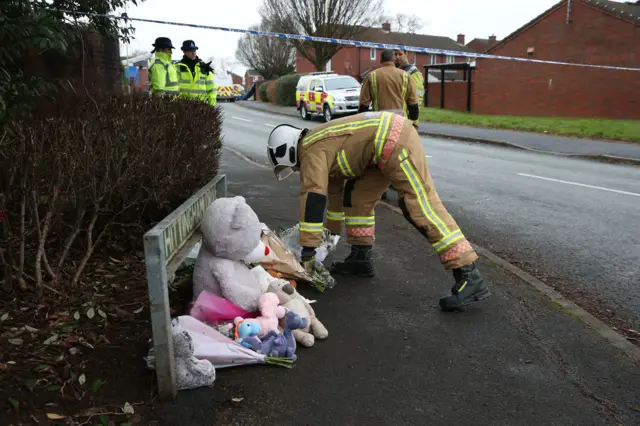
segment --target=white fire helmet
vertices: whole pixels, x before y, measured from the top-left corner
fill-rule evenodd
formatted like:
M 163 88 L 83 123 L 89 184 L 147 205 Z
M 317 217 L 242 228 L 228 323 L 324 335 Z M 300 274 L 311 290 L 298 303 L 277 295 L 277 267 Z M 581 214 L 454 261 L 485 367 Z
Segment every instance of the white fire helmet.
M 301 129 L 287 124 L 281 124 L 273 129 L 269 137 L 267 145 L 267 156 L 272 167 L 273 167 L 276 178 L 281 181 L 287 178 L 295 171 L 294 168 L 297 164 L 298 160 L 298 143 L 300 136 L 305 129 Z

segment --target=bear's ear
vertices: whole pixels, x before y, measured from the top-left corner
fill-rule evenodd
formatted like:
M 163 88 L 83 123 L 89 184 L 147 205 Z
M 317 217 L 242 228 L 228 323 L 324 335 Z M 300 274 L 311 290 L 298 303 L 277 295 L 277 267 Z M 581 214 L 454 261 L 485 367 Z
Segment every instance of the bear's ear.
M 243 318 L 241 317 L 236 317 L 234 320 L 234 324 L 237 326 L 239 323 L 243 321 Z
M 231 223 L 230 225 L 232 229 L 241 229 L 247 226 L 247 220 L 248 216 L 247 211 L 247 207 L 245 200 L 241 199 L 236 205 L 234 210 L 232 214 Z

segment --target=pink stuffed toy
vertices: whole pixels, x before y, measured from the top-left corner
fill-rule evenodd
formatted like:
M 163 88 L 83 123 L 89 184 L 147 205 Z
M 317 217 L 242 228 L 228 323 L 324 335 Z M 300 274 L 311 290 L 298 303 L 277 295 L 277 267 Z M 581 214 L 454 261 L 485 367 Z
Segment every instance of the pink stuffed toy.
M 262 338 L 271 331 L 279 333 L 279 320 L 284 317 L 286 312 L 285 308 L 279 305 L 279 299 L 277 295 L 273 293 L 263 293 L 259 298 L 259 308 L 261 313 L 261 317 L 246 319 L 242 317 L 237 317 L 233 320 L 236 326 L 236 334 L 238 334 L 238 325 L 243 324 L 248 329 L 250 328 L 254 330 L 259 327 L 258 337 Z
M 262 315 L 254 320 L 260 323 L 260 329 L 259 336 L 262 337 L 266 335 L 269 331 L 273 331 L 279 334 L 279 320 L 285 316 L 286 309 L 279 305 L 279 299 L 277 295 L 273 293 L 263 293 L 259 299 L 259 308 Z

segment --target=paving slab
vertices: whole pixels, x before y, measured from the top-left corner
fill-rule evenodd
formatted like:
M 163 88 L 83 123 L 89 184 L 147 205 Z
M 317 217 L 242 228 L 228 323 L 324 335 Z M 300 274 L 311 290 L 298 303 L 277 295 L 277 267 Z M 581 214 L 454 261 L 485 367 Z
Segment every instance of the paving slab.
M 437 299 L 446 294 L 453 283 L 424 239 L 399 215 L 379 206 L 376 212 L 377 245 L 374 253 L 379 275 L 372 279 L 337 277 L 336 287 L 321 294 L 302 287 L 302 294 L 318 301 L 313 308 L 330 333 L 328 339 L 298 350 L 299 359 L 293 369 L 258 366 L 219 370 L 215 387 L 180 392 L 176 401 L 160 407 L 161 424 L 186 426 L 205 425 L 485 425 L 640 425 L 640 370 L 637 362 L 606 342 L 603 338 L 521 279 L 482 257 L 477 264 L 491 283 L 492 297 L 462 313 L 441 313 Z M 289 227 L 297 222 L 299 186 L 296 178 L 277 183 L 270 171 L 255 166 L 226 151 L 222 159 L 222 172 L 228 175 L 230 195 L 243 195 L 264 223 L 272 227 Z M 334 256 L 343 257 L 348 249 L 341 244 Z M 231 398 L 244 398 L 234 403 Z

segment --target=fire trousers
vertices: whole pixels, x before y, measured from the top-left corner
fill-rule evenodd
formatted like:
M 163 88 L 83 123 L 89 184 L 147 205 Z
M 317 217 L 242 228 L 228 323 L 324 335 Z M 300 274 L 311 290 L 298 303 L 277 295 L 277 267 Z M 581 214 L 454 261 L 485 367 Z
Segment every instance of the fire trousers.
M 362 176 L 345 181 L 341 179 L 329 181 L 327 222 L 326 227 L 333 233 L 341 235 L 343 224 L 347 227 L 347 243 L 354 245 L 373 245 L 375 238 L 375 206 L 391 183 L 398 192 L 400 207 L 405 217 L 419 232 L 425 236 L 446 269 L 456 268 L 473 263 L 478 257 L 458 226 L 442 203 L 437 193 L 427 165 L 426 157 L 417 132 L 405 130 L 389 149 L 389 154 L 383 163 L 368 168 Z

